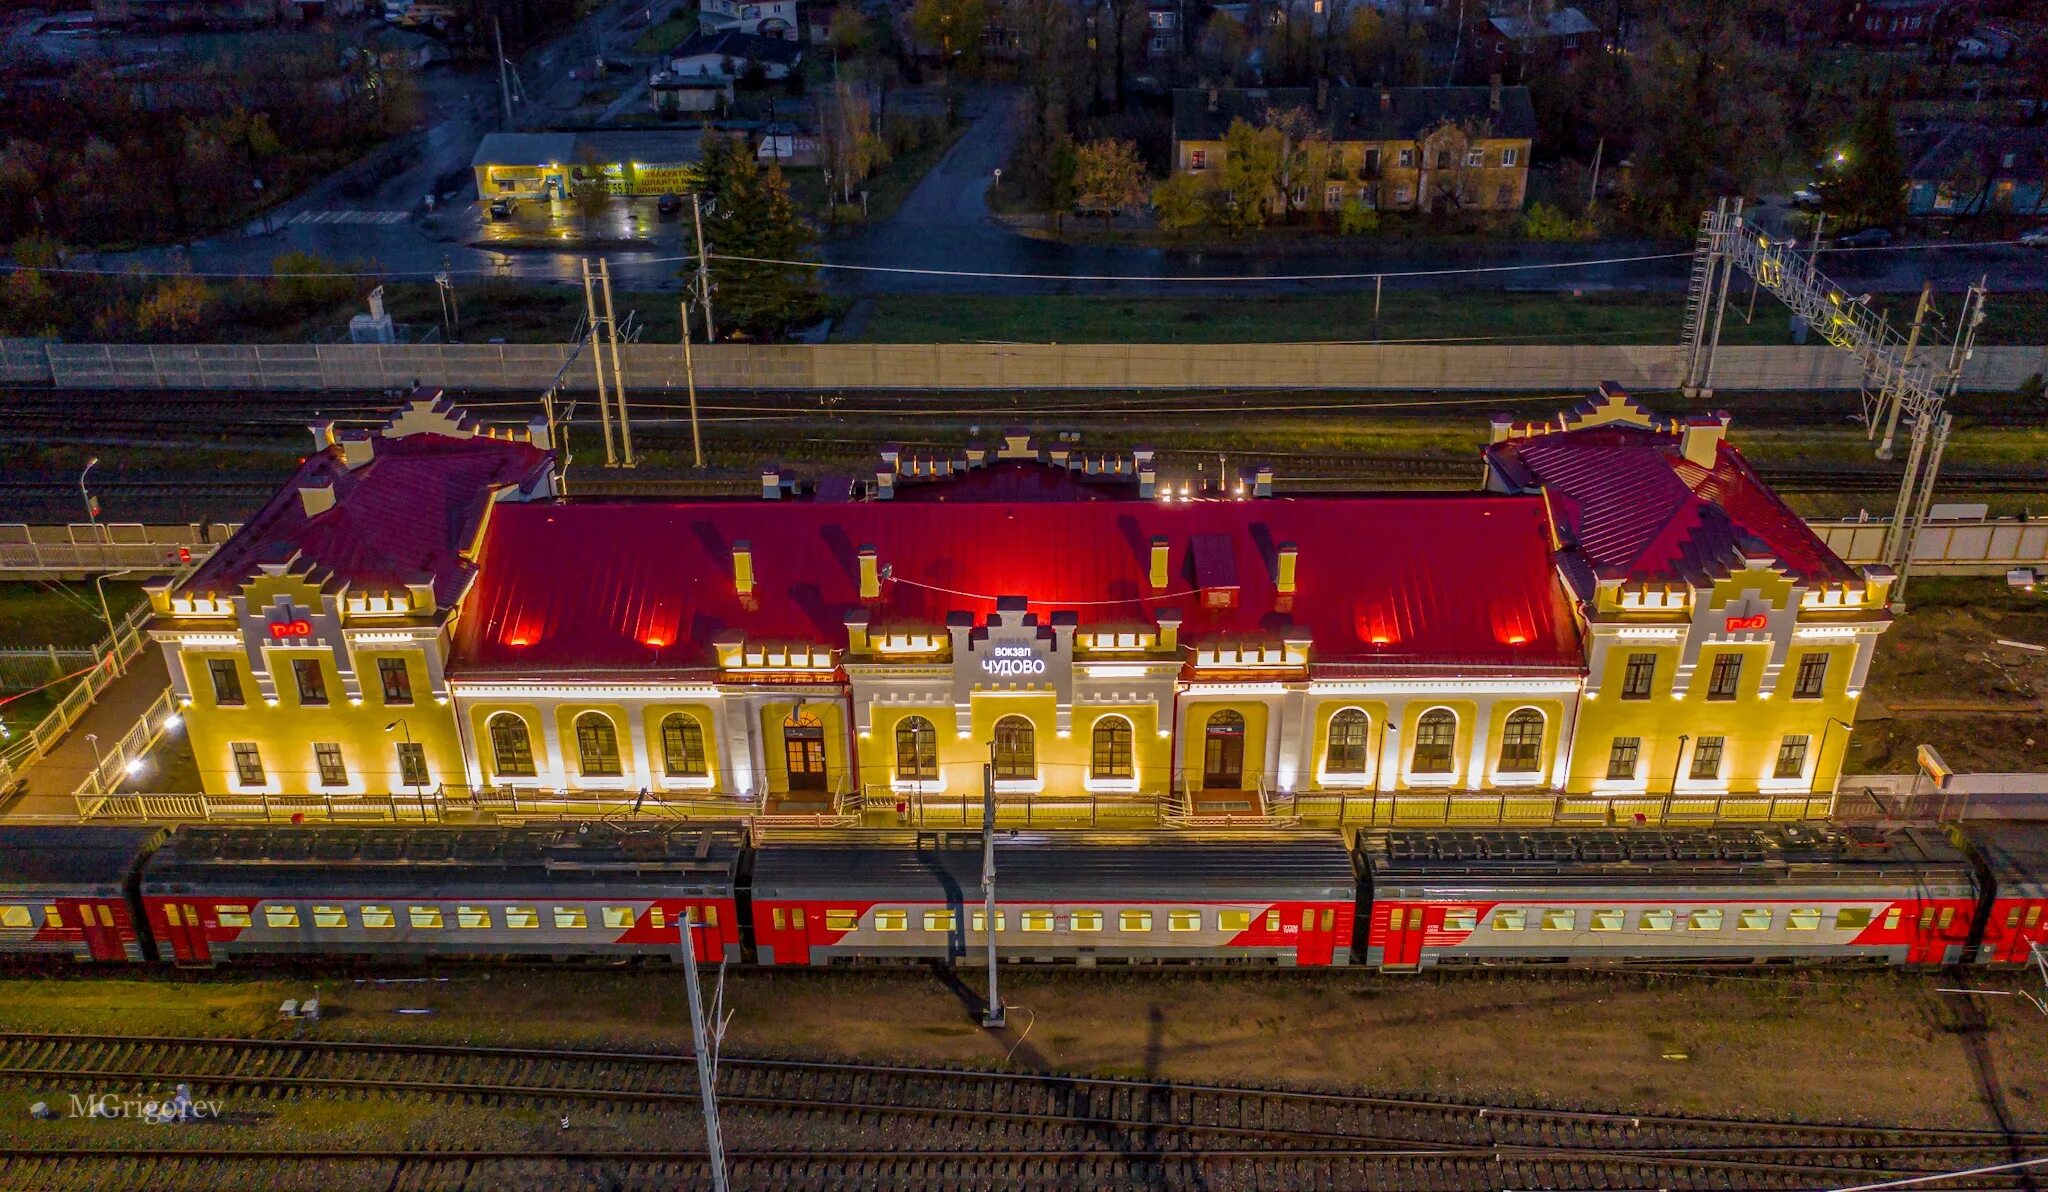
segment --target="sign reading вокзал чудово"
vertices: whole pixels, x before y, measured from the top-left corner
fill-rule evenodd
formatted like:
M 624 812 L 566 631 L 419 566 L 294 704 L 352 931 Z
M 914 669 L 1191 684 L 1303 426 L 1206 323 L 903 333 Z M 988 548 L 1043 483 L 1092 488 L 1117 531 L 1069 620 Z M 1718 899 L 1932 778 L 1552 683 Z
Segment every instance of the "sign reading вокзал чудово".
M 1043 656 L 1030 645 L 1016 644 L 996 644 L 988 647 L 985 655 L 980 660 L 980 667 L 987 674 L 998 677 L 1020 677 L 1042 675 L 1046 672 L 1047 664 Z

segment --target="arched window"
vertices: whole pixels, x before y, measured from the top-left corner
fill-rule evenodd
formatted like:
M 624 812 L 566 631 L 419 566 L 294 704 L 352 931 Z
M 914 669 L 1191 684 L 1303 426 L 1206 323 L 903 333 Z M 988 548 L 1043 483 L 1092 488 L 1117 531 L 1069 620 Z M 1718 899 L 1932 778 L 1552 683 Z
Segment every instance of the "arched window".
M 933 780 L 939 777 L 936 750 L 936 732 L 931 722 L 923 717 L 912 716 L 899 721 L 896 728 L 896 777 L 900 780 Z
M 1412 772 L 1418 774 L 1446 774 L 1454 772 L 1453 751 L 1456 737 L 1457 723 L 1455 715 L 1447 709 L 1438 708 L 1425 712 L 1418 724 L 1412 759 Z
M 1206 723 L 1204 738 L 1204 787 L 1212 789 L 1241 789 L 1243 780 L 1243 760 L 1246 723 L 1243 716 L 1235 710 L 1223 709 L 1211 714 Z
M 526 723 L 522 717 L 510 712 L 501 712 L 491 717 L 488 726 L 493 753 L 495 774 L 500 777 L 532 777 L 536 773 L 529 732 Z
M 1368 752 L 1369 720 L 1365 712 L 1356 708 L 1345 708 L 1334 715 L 1330 722 L 1324 770 L 1328 774 L 1365 774 L 1369 769 Z
M 1092 734 L 1090 777 L 1097 779 L 1128 779 L 1134 777 L 1133 742 L 1133 729 L 1129 720 L 1116 714 L 1097 719 Z
M 1504 773 L 1531 773 L 1542 769 L 1541 754 L 1545 723 L 1544 715 L 1534 709 L 1524 708 L 1512 713 L 1505 722 L 1499 759 L 1498 770 Z
M 598 712 L 586 712 L 576 718 L 575 725 L 580 775 L 587 777 L 618 777 L 622 772 L 616 729 L 610 718 Z
M 702 726 L 694 716 L 681 713 L 675 713 L 663 718 L 661 732 L 665 775 L 673 777 L 699 777 L 709 775 Z
M 1018 716 L 1008 716 L 999 720 L 994 727 L 994 775 L 995 779 L 1028 780 L 1036 777 L 1035 738 L 1033 726 L 1028 719 Z

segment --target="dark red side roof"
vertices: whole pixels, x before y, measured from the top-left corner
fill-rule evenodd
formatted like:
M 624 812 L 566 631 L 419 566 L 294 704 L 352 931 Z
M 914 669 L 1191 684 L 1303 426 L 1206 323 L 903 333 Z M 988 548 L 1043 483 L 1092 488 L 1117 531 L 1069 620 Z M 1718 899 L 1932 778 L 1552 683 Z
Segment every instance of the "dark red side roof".
M 459 554 L 473 540 L 495 489 L 508 484 L 525 488 L 545 475 L 550 455 L 525 442 L 416 433 L 401 437 L 374 437 L 372 459 L 356 468 L 347 468 L 336 446 L 306 458 L 290 481 L 181 587 L 187 591 L 226 592 L 236 588 L 264 563 L 283 563 L 295 555 L 322 580 L 328 572 L 362 589 L 397 590 L 410 583 L 432 581 L 438 604 L 447 608 L 461 593 L 474 567 Z M 329 483 L 335 488 L 334 506 L 308 518 L 299 489 Z
M 1640 581 L 1713 579 L 1738 567 L 1743 556 L 1769 555 L 1787 572 L 1809 581 L 1852 581 L 1858 578 L 1753 472 L 1738 450 L 1721 441 L 1711 470 L 1689 462 L 1680 452 L 1680 436 L 1632 426 L 1605 426 L 1504 441 L 1487 448 L 1497 467 L 1514 483 L 1546 486 L 1562 531 L 1598 576 Z
M 715 663 L 710 643 L 734 631 L 754 640 L 844 646 L 846 612 L 861 608 L 857 551 L 872 544 L 891 575 L 869 610 L 873 626 L 942 626 L 950 610 L 988 615 L 1000 595 L 1026 595 L 1036 613 L 1072 610 L 1084 626 L 1147 623 L 1162 608 L 1182 613 L 1182 639 L 1273 639 L 1286 625 L 1304 627 L 1313 638 L 1312 659 L 1577 668 L 1582 660 L 1575 626 L 1553 567 L 1542 502 L 1529 496 L 1405 496 L 1162 503 L 1151 501 L 828 503 L 777 501 L 642 504 L 560 503 L 503 505 L 492 519 L 482 556 L 482 573 L 459 625 L 453 667 L 457 672 L 664 671 Z M 1208 608 L 1195 587 L 1191 545 L 1199 535 L 1209 572 L 1235 575 L 1235 606 Z M 751 608 L 733 589 L 731 548 L 739 539 L 751 543 L 757 586 Z M 1280 542 L 1298 546 L 1297 590 L 1290 599 L 1274 591 L 1274 560 Z M 1169 583 L 1160 596 L 1149 590 L 1150 542 L 1156 534 L 1171 542 Z

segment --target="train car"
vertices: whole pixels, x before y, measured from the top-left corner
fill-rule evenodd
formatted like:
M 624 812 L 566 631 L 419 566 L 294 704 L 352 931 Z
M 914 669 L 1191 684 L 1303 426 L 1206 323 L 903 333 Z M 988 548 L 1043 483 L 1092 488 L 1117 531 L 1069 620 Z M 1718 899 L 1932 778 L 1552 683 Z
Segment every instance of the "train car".
M 746 852 L 745 829 L 730 822 L 647 827 L 594 822 L 528 827 L 332 828 L 192 827 L 180 829 L 144 866 L 140 892 L 149 925 L 166 957 L 186 966 L 282 955 L 607 958 L 664 957 L 680 960 L 679 928 L 686 915 L 703 926 L 691 932 L 700 961 L 742 959 L 740 884 Z
M 153 948 L 143 929 L 134 896 L 136 879 L 144 860 L 169 834 L 162 828 L 24 827 L 0 827 L 0 954 L 66 955 L 77 961 L 139 963 L 153 958 Z
M 998 905 L 995 926 L 999 956 L 1022 962 L 1252 962 L 1286 966 L 1348 964 L 1356 904 L 1356 876 L 1341 834 L 1033 833 L 1003 832 L 996 847 Z M 973 964 L 985 962 L 988 926 L 981 887 L 982 849 L 979 833 L 893 833 L 774 837 L 763 840 L 754 851 L 751 916 L 759 963 L 776 966 L 822 966 L 857 960 L 933 959 Z
M 1977 864 L 1981 882 L 1989 891 L 1974 961 L 1993 967 L 2015 967 L 2036 963 L 2037 955 L 2048 958 L 2048 899 L 2048 828 L 2030 825 L 1975 825 L 1957 829 L 1955 835 Z
M 1442 964 L 1845 961 L 1928 967 L 1958 961 L 1967 953 L 1979 886 L 1963 854 L 1937 830 L 1775 826 L 1750 829 L 1674 830 L 1401 830 L 1360 834 L 1359 851 L 1371 905 L 1363 960 L 1385 971 L 1410 971 Z

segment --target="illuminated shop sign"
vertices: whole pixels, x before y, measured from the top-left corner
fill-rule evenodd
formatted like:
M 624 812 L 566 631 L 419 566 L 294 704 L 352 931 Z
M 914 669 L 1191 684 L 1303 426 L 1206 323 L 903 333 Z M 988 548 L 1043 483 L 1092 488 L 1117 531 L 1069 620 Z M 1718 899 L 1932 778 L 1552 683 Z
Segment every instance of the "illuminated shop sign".
M 1731 633 L 1750 630 L 1761 630 L 1767 628 L 1767 614 L 1756 614 L 1749 616 L 1730 616 L 1726 618 L 1725 623 L 1726 631 Z
M 988 655 L 982 658 L 980 664 L 983 671 L 993 676 L 1010 677 L 1045 674 L 1047 667 L 1046 661 L 1036 653 L 1032 647 L 1024 645 L 993 645 L 988 648 Z
M 311 636 L 313 630 L 309 620 L 301 618 L 284 621 L 275 621 L 268 623 L 268 631 L 271 639 L 301 638 Z

